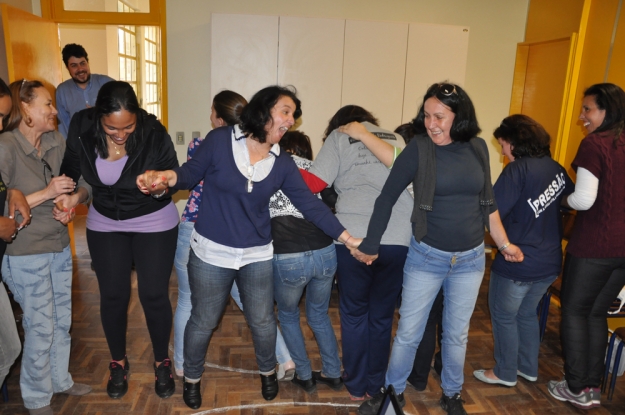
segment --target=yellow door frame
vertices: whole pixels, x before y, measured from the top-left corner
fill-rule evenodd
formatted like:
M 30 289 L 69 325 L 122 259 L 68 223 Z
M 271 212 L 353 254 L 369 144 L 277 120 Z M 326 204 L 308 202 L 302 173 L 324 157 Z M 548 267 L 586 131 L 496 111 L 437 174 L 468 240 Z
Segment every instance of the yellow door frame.
M 63 0 L 41 0 L 42 17 L 57 23 L 71 23 L 115 25 L 159 26 L 161 35 L 161 75 L 162 79 L 161 106 L 161 122 L 167 129 L 168 123 L 167 54 L 166 17 L 166 0 L 149 0 L 150 11 L 146 13 L 91 12 L 85 11 L 70 11 L 64 9 Z

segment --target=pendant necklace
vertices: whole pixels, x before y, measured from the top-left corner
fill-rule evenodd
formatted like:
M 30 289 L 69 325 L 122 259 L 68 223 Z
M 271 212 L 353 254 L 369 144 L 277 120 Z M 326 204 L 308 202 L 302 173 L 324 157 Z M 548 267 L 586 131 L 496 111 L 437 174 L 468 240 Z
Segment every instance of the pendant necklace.
M 111 139 L 111 144 L 113 145 L 114 149 L 116 155 L 120 155 L 121 153 L 121 149 L 119 148 L 115 145 L 113 140 L 109 137 L 110 141 Z

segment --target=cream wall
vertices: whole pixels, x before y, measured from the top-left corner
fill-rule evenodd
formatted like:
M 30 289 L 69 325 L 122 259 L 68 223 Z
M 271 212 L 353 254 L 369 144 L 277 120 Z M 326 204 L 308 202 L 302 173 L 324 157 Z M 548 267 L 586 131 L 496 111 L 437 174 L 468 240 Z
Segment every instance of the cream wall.
M 491 154 L 491 167 L 494 179 L 501 173 L 502 165 L 498 146 L 491 133 L 508 113 L 510 103 L 516 48 L 516 44 L 523 41 L 529 0 L 502 1 L 498 0 L 386 0 L 318 0 L 312 1 L 258 0 L 167 0 L 167 34 L 169 113 L 169 131 L 173 134 L 178 131 L 185 131 L 185 145 L 176 145 L 180 162 L 185 161 L 186 149 L 192 131 L 200 131 L 203 136 L 210 130 L 209 114 L 213 93 L 210 89 L 210 53 L 211 13 L 229 13 L 357 19 L 366 20 L 412 22 L 470 26 L 471 31 L 467 64 L 465 86 L 475 105 L 483 136 L 487 140 Z M 363 56 L 363 61 L 375 58 L 375 50 L 371 50 L 369 56 Z M 428 60 L 428 56 L 423 56 L 423 65 L 437 65 Z M 436 38 L 429 38 L 422 41 L 436 43 Z M 422 97 L 414 97 L 416 102 Z
M 87 52 L 89 60 L 90 69 L 92 73 L 101 74 L 107 74 L 115 78 L 119 71 L 116 59 L 117 55 L 115 50 L 113 65 L 117 70 L 117 74 L 109 74 L 109 60 L 107 43 L 107 26 L 99 25 L 63 24 L 59 24 L 59 30 L 61 51 L 66 44 L 75 43 L 82 45 Z M 63 81 L 71 78 L 63 63 Z M 113 47 L 116 47 L 117 37 L 113 41 Z M 59 58 L 61 58 L 61 53 L 59 50 Z M 113 26 L 114 33 L 116 34 L 116 30 Z

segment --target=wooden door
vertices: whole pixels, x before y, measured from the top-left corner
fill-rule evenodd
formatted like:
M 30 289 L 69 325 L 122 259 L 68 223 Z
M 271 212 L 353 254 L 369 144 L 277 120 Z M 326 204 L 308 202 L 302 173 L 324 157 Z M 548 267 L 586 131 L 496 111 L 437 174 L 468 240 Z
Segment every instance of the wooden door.
M 565 113 L 572 70 L 576 43 L 576 34 L 568 38 L 532 43 L 522 43 L 518 44 L 510 112 L 511 114 L 520 113 L 530 116 L 541 124 L 551 136 L 551 152 L 554 159 L 559 161 L 559 152 L 563 134 Z
M 2 21 L 8 76 L 8 82 L 12 82 L 20 79 L 37 80 L 41 81 L 50 93 L 54 102 L 56 88 L 62 81 L 62 61 L 57 24 L 8 5 L 2 4 L 0 8 L 2 15 Z M 73 231 L 73 225 L 70 221 L 68 228 L 70 235 L 72 254 L 75 255 L 75 247 Z
M 62 63 L 57 24 L 8 5 L 2 3 L 1 7 L 3 30 L 9 82 L 25 78 L 29 80 L 40 80 L 50 92 L 54 100 L 56 87 L 62 80 Z

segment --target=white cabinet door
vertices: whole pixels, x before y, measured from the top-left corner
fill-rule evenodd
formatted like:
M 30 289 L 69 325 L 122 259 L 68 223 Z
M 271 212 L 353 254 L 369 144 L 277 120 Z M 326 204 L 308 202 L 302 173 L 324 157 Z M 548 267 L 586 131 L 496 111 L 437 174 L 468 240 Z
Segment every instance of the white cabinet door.
M 311 138 L 314 154 L 317 154 L 322 144 L 322 137 L 329 120 L 341 106 L 341 88 L 343 72 L 343 45 L 345 21 L 337 19 L 303 18 L 296 17 L 280 17 L 278 64 L 278 84 L 295 86 L 302 103 L 303 116 L 296 127 Z
M 409 122 L 415 117 L 427 88 L 432 84 L 446 81 L 464 86 L 467 55 L 468 50 L 469 31 L 468 27 L 422 24 L 411 23 L 409 31 L 405 86 L 403 109 L 403 122 Z
M 275 84 L 277 80 L 278 28 L 278 16 L 237 15 L 233 14 L 213 14 L 211 21 L 211 94 L 214 95 L 224 89 L 230 89 L 242 95 L 249 100 L 254 93 L 266 86 Z
M 406 63 L 406 54 L 408 34 L 408 23 L 399 23 L 364 21 L 346 20 L 342 105 L 353 104 L 358 105 L 372 112 L 378 119 L 382 127 L 393 130 L 401 123 Z

